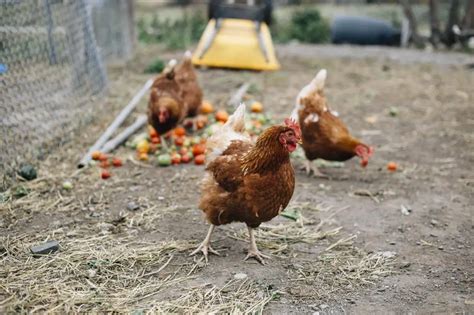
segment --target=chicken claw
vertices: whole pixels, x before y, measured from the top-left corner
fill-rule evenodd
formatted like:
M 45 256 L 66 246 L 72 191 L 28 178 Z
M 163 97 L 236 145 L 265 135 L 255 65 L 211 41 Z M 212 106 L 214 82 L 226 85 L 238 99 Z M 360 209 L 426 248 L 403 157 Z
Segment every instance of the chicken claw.
M 312 171 L 314 177 L 328 179 L 329 177 L 329 176 L 321 172 L 316 165 L 313 164 L 312 161 L 306 160 L 304 168 L 306 171 L 306 173 L 309 177 Z
M 259 250 L 253 251 L 249 249 L 247 256 L 244 259 L 244 261 L 246 261 L 250 258 L 254 258 L 260 263 L 265 266 L 265 262 L 263 258 L 267 259 L 271 259 L 269 256 L 262 254 Z
M 211 225 L 206 236 L 204 240 L 189 256 L 193 256 L 200 252 L 202 252 L 204 256 L 206 263 L 208 262 L 208 252 L 209 252 L 218 256 L 220 256 L 220 253 L 213 249 L 210 245 L 210 241 L 211 235 L 215 227 L 214 225 Z
M 263 265 L 265 265 L 264 259 L 262 258 L 269 259 L 270 259 L 270 257 L 261 253 L 258 249 L 256 243 L 253 229 L 250 227 L 248 227 L 250 242 L 248 253 L 246 257 L 245 256 L 244 261 L 248 260 L 250 258 L 254 258 Z

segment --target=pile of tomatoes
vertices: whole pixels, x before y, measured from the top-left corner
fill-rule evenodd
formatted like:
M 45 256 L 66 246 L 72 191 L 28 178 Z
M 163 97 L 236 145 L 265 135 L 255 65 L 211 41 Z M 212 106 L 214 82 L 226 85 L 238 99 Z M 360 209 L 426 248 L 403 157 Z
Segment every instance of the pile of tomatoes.
M 197 136 L 188 136 L 185 128 L 181 127 L 176 128 L 164 136 L 164 140 L 166 144 L 161 143 L 162 140 L 153 128 L 154 127 L 148 126 L 148 134 L 144 134 L 138 135 L 130 145 L 135 149 L 138 159 L 144 161 L 149 161 L 151 157 L 156 156 L 156 161 L 159 166 L 177 165 L 182 163 L 186 164 L 194 161 L 194 164 L 201 165 L 205 163 L 205 138 Z
M 94 161 L 99 162 L 99 166 L 100 166 L 102 170 L 100 175 L 102 179 L 107 179 L 111 177 L 111 174 L 109 170 L 108 170 L 110 166 L 116 167 L 120 167 L 124 164 L 123 163 L 121 159 L 117 157 L 113 157 L 109 156 L 106 154 L 99 151 L 96 151 L 92 152 L 91 156 Z

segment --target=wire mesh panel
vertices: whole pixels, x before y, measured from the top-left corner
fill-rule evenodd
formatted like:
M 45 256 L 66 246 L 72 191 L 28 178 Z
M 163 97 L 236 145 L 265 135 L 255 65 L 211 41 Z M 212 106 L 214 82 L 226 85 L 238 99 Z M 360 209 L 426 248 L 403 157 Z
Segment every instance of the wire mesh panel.
M 100 1 L 74 0 L 0 0 L 0 172 L 2 181 L 0 188 L 5 188 L 7 178 L 13 176 L 20 163 L 33 162 L 44 157 L 51 148 L 69 139 L 72 131 L 91 120 L 94 112 L 94 100 L 103 95 L 107 85 L 107 77 L 104 64 L 108 58 L 128 58 L 132 55 L 133 39 L 133 22 L 131 14 L 131 0 L 104 0 Z M 103 31 L 113 25 L 128 25 L 114 29 L 114 36 L 107 36 L 111 31 Z M 96 34 L 101 40 L 101 45 L 97 44 Z

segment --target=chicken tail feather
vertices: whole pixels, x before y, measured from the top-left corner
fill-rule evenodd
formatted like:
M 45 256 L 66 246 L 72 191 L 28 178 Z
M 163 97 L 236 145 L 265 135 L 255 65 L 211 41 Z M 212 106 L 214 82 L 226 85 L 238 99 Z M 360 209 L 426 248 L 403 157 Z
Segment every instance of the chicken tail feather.
M 243 103 L 241 103 L 227 121 L 224 125 L 229 127 L 233 130 L 237 132 L 243 132 L 245 129 L 245 115 L 246 105 Z
M 327 76 L 327 70 L 325 69 L 321 69 L 323 70 L 320 70 L 312 81 L 311 83 L 312 89 L 311 87 L 311 92 L 316 90 L 317 91 L 321 91 L 324 89 L 325 83 Z

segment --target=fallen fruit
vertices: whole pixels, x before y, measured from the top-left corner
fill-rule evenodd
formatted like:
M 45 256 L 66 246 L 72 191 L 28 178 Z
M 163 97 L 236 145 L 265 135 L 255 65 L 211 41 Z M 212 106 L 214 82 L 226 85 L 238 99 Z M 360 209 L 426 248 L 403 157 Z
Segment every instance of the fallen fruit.
M 107 161 L 108 159 L 108 158 L 107 154 L 103 153 L 100 153 L 100 155 L 98 159 L 99 160 L 103 162 L 103 161 Z
M 200 116 L 196 117 L 196 127 L 197 129 L 201 129 L 205 127 L 207 125 L 208 121 L 208 120 L 207 116 L 202 115 L 198 115 Z
M 191 140 L 189 138 L 185 138 L 184 142 L 183 143 L 183 147 L 189 147 L 191 144 Z
M 143 139 L 139 141 L 136 148 L 138 153 L 148 153 L 150 148 L 148 141 L 145 139 Z
M 37 172 L 35 168 L 31 165 L 27 164 L 28 165 L 23 165 L 18 172 L 20 176 L 27 180 L 32 180 L 37 178 Z
M 186 130 L 182 127 L 178 127 L 174 129 L 174 134 L 179 137 L 182 136 L 186 135 Z
M 105 160 L 101 161 L 99 166 L 102 168 L 107 168 L 111 165 L 110 164 L 108 160 Z
M 195 144 L 194 146 L 193 144 L 192 151 L 194 157 L 195 155 L 195 157 L 199 155 L 204 154 L 206 149 L 205 145 L 201 144 Z
M 395 107 L 391 107 L 389 111 L 390 116 L 394 117 L 398 115 L 398 109 Z
M 94 160 L 99 160 L 100 157 L 102 153 L 99 151 L 93 151 L 91 154 L 91 158 Z
M 387 165 L 387 169 L 392 172 L 396 171 L 398 167 L 398 165 L 394 162 L 389 162 Z
M 189 163 L 192 159 L 192 153 L 188 153 L 190 152 L 186 153 L 182 155 L 181 156 L 181 163 Z
M 121 159 L 116 157 L 112 159 L 112 165 L 115 167 L 121 167 L 123 164 Z
M 226 111 L 222 110 L 220 110 L 216 112 L 215 116 L 216 120 L 224 123 L 228 120 L 229 116 L 229 115 Z
M 203 154 L 202 154 L 195 156 L 195 157 L 194 161 L 196 165 L 200 165 L 204 164 L 205 160 L 205 155 Z
M 138 157 L 139 160 L 146 161 L 148 160 L 148 154 L 145 152 L 139 152 Z
M 257 113 L 261 113 L 263 110 L 263 106 L 260 102 L 256 101 L 251 104 L 251 112 Z
M 174 142 L 176 146 L 183 146 L 185 138 L 183 137 L 185 136 L 178 136 L 177 139 L 176 137 Z
M 69 181 L 64 181 L 62 185 L 63 189 L 67 190 L 71 190 L 73 187 L 72 183 Z
M 150 146 L 149 153 L 153 153 L 157 151 L 159 147 L 159 144 L 151 143 Z
M 171 156 L 168 154 L 162 154 L 157 157 L 158 162 L 159 166 L 167 166 L 171 165 Z
M 200 108 L 201 113 L 205 114 L 209 114 L 213 112 L 214 112 L 214 110 L 213 106 L 210 102 L 206 101 L 203 101 Z
M 192 145 L 200 143 L 200 138 L 196 136 L 195 135 L 192 139 L 191 137 L 190 144 Z
M 159 137 L 158 133 L 156 131 L 153 126 L 149 125 L 148 128 L 150 138 L 155 138 Z
M 188 151 L 188 149 L 184 147 L 183 147 L 177 152 L 182 156 L 187 155 Z
M 181 155 L 177 153 L 174 153 L 171 157 L 171 163 L 175 165 L 180 164 L 181 160 Z
M 152 144 L 159 144 L 161 142 L 159 137 L 152 137 L 150 140 Z
M 109 171 L 104 169 L 101 172 L 101 178 L 103 179 L 107 179 L 111 177 L 111 175 Z

